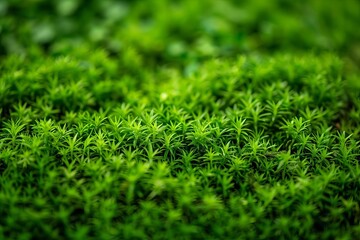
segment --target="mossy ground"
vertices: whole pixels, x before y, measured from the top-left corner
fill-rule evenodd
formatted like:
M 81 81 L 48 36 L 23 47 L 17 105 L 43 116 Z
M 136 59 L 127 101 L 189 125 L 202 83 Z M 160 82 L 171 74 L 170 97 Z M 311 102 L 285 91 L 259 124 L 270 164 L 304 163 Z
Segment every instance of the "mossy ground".
M 360 4 L 356 1 L 308 1 L 296 3 L 292 1 L 222 1 L 210 0 L 196 1 L 184 0 L 176 2 L 161 0 L 137 1 L 87 1 L 3 0 L 0 4 L 0 171 L 0 239 L 357 239 L 360 233 L 360 113 L 359 40 Z

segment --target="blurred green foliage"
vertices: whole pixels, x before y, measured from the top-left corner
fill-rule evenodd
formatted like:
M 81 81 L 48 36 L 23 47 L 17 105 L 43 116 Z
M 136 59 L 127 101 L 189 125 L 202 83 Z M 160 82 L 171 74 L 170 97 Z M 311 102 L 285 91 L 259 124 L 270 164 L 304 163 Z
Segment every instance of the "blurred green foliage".
M 346 0 L 342 1 L 332 0 L 306 0 L 302 1 L 280 0 L 257 1 L 249 0 L 238 1 L 210 0 L 181 0 L 177 1 L 159 0 L 136 1 L 94 0 L 64 0 L 60 1 L 38 0 L 2 0 L 0 4 L 0 25 L 1 41 L 0 50 L 1 54 L 16 53 L 26 53 L 34 51 L 58 52 L 69 46 L 89 44 L 93 47 L 101 47 L 118 54 L 123 49 L 130 46 L 147 58 L 150 63 L 159 64 L 178 63 L 182 64 L 211 56 L 235 56 L 240 53 L 258 52 L 263 53 L 271 53 L 277 51 L 335 51 L 358 62 L 360 57 L 360 33 L 357 29 L 360 21 L 360 3 L 356 0 Z

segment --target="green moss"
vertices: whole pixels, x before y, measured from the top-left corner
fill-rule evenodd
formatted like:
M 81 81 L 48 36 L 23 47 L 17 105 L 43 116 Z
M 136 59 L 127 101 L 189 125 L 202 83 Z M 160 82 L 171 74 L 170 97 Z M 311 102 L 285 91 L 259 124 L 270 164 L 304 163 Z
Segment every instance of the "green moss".
M 356 47 L 359 36 L 356 27 L 359 5 L 356 1 L 307 1 L 303 5 L 287 1 L 217 1 L 213 0 L 172 2 L 163 0 L 137 1 L 30 1 L 4 0 L 0 5 L 0 53 L 0 233 L 0 239 L 356 239 L 360 232 L 360 167 L 360 90 Z
M 189 77 L 182 77 L 176 70 L 159 73 L 144 70 L 141 75 L 150 81 L 136 81 L 138 75 L 122 65 L 121 61 L 110 58 L 101 51 L 87 54 L 87 64 L 82 57 L 47 59 L 36 61 L 23 60 L 19 65 L 12 57 L 4 60 L 1 80 L 3 88 L 1 138 L 1 190 L 0 194 L 1 228 L 2 235 L 14 238 L 40 237 L 89 238 L 237 238 L 332 238 L 342 236 L 354 237 L 359 231 L 359 168 L 358 127 L 342 121 L 344 117 L 350 118 L 346 108 L 354 103 L 351 96 L 359 89 L 346 90 L 347 81 L 343 77 L 341 61 L 331 55 L 317 56 L 307 55 L 295 57 L 282 55 L 272 58 L 241 57 L 236 60 L 215 60 L 207 62 Z M 355 129 L 351 133 L 342 129 Z M 360 111 L 354 106 L 352 112 Z

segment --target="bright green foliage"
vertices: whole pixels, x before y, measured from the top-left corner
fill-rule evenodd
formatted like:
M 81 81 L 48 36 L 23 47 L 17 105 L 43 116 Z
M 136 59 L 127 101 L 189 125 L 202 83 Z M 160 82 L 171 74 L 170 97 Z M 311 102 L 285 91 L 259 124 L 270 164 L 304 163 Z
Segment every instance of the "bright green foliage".
M 2 0 L 0 4 L 0 75 L 0 239 L 336 239 L 357 239 L 360 233 L 360 80 L 357 68 L 359 32 L 356 28 L 359 18 L 359 4 L 356 0 L 336 1 L 248 1 L 182 0 L 178 1 L 155 0 L 143 1 L 88 1 Z
M 3 62 L 1 80 L 3 88 L 1 138 L 0 219 L 2 236 L 48 238 L 56 237 L 105 239 L 112 238 L 204 238 L 285 238 L 325 238 L 344 237 L 353 238 L 359 234 L 360 210 L 359 126 L 355 124 L 359 119 L 348 112 L 359 112 L 359 103 L 352 98 L 359 89 L 347 90 L 348 81 L 343 79 L 341 61 L 331 55 L 291 57 L 283 55 L 269 59 L 244 57 L 229 61 L 210 61 L 184 79 L 174 70 L 167 70 L 154 77 L 155 72 L 145 71 L 133 74 L 129 67 L 122 67 L 124 62 L 106 57 L 104 50 L 82 55 L 82 49 L 76 57 L 32 61 L 9 58 Z

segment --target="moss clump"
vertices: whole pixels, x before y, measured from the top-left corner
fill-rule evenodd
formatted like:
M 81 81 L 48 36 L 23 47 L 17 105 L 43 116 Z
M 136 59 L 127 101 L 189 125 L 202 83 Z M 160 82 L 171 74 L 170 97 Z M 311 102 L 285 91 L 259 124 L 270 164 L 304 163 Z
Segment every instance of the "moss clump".
M 120 61 L 108 58 L 103 50 L 72 58 L 49 58 L 37 61 L 20 60 L 10 57 L 2 63 L 1 168 L 0 220 L 2 237 L 19 238 L 92 238 L 97 239 L 120 238 L 130 239 L 137 238 L 238 238 L 296 238 L 300 239 L 345 237 L 354 238 L 359 232 L 359 130 L 359 102 L 355 97 L 359 89 L 347 89 L 351 81 L 344 79 L 341 61 L 332 55 L 317 56 L 307 55 L 294 57 L 282 55 L 273 58 L 241 57 L 235 60 L 209 61 L 185 78 L 174 69 L 156 73 L 150 70 L 135 74 Z
M 134 1 L 31 0 L 27 1 L 3 0 L 0 4 L 0 156 L 0 239 L 356 239 L 360 232 L 360 126 L 359 31 L 355 31 L 360 15 L 358 1 L 307 1 L 301 4 L 288 1 L 223 1 L 209 0 L 197 1 L 183 0 L 175 2 L 164 0 Z

